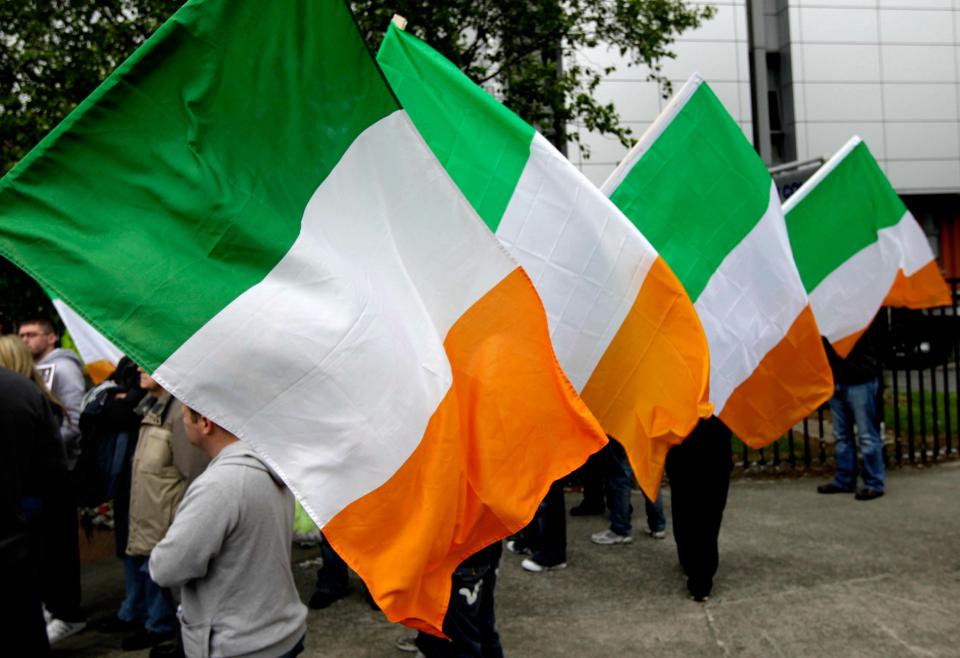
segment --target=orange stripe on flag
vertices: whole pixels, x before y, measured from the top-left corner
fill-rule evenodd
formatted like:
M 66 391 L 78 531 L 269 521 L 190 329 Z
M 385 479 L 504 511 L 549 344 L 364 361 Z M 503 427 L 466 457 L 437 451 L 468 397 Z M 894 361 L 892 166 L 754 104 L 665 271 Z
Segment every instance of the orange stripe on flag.
M 869 327 L 869 323 L 868 326 L 831 344 L 835 352 L 842 358 L 846 358 L 852 350 L 858 340 L 866 331 Z
M 115 371 L 115 365 L 106 360 L 98 360 L 93 362 L 85 364 L 86 369 L 94 385 L 99 384 Z
M 454 373 L 451 389 L 432 416 L 420 445 L 387 483 L 346 507 L 323 528 L 324 535 L 345 561 L 358 572 L 388 619 L 438 635 L 450 594 L 452 572 L 465 557 L 527 525 L 552 482 L 577 468 L 606 442 L 605 435 L 556 363 L 541 303 L 523 269 L 517 268 L 470 308 L 455 324 L 443 343 Z M 408 589 L 409 582 L 420 582 L 420 589 Z
M 884 306 L 898 306 L 918 309 L 949 305 L 952 303 L 951 293 L 943 277 L 936 261 L 932 261 L 909 277 L 904 274 L 903 270 L 899 270 L 893 285 L 883 303 Z
M 832 396 L 834 387 L 831 372 L 812 311 L 808 305 L 797 317 L 787 334 L 763 359 L 751 376 L 737 387 L 719 416 L 741 440 L 756 449 L 767 446 L 781 436 L 785 430 L 800 421 Z
M 701 417 L 706 418 L 712 414 L 713 406 L 709 401 L 709 349 L 703 329 L 692 303 L 673 273 L 662 258 L 658 257 L 649 271 L 627 316 L 584 388 L 581 396 L 608 433 L 624 445 L 639 485 L 651 500 L 655 499 L 662 475 L 666 450 L 689 434 Z

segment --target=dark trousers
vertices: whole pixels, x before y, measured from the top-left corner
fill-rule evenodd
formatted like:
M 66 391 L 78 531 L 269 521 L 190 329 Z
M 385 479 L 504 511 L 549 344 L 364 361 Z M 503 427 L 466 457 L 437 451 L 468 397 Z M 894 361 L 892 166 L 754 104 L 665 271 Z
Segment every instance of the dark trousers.
M 671 448 L 666 461 L 666 468 L 671 490 L 673 531 L 680 563 L 688 578 L 687 585 L 690 593 L 696 597 L 709 595 L 718 565 L 718 538 L 727 497 L 732 466 L 731 431 L 715 416 L 698 423 L 691 435 L 680 444 Z
M 38 566 L 31 557 L 30 542 L 25 533 L 0 539 L 0 581 L 3 591 L 0 601 L 0 634 L 4 639 L 4 648 L 0 653 L 12 656 L 45 656 L 50 653 L 37 578 Z
M 566 513 L 562 479 L 553 483 L 538 509 L 534 518 L 522 532 L 523 541 L 532 551 L 532 559 L 539 564 L 545 566 L 554 566 L 567 560 Z
M 588 459 L 575 473 L 581 483 L 583 496 L 579 504 L 582 508 L 601 512 L 605 509 L 604 488 L 603 474 L 606 468 L 603 450 L 592 454 Z
M 421 632 L 417 636 L 415 642 L 419 650 L 427 658 L 503 658 L 503 652 L 495 624 L 494 600 L 497 575 L 498 560 L 493 563 L 475 567 L 459 567 L 453 574 L 451 596 L 443 627 L 444 634 L 451 640 L 446 640 Z
M 84 621 L 84 615 L 80 608 L 81 596 L 81 580 L 79 550 L 79 527 L 77 506 L 72 493 L 64 491 L 52 495 L 44 501 L 42 510 L 35 522 L 39 524 L 38 532 L 33 537 L 40 544 L 34 546 L 34 555 L 38 557 L 41 597 L 46 608 L 55 618 L 70 622 Z
M 349 576 L 348 567 L 341 557 L 334 551 L 327 541 L 323 541 L 321 548 L 321 552 L 323 563 L 317 573 L 316 590 L 320 592 L 338 597 L 347 593 Z

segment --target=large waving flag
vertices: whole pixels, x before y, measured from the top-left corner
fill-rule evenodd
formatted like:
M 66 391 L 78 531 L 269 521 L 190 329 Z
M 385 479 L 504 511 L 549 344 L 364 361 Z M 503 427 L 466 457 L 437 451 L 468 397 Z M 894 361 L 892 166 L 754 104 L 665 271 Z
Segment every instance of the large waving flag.
M 386 84 L 340 0 L 199 0 L 188 2 L 0 183 L 0 252 L 47 285 L 179 398 L 252 444 L 288 483 L 340 555 L 362 576 L 389 619 L 439 633 L 448 598 L 451 572 L 467 555 L 527 524 L 552 481 L 574 469 L 606 442 L 602 431 L 556 363 L 541 302 L 526 275 L 495 240 L 424 143 Z
M 854 137 L 784 203 L 788 231 L 794 256 L 820 330 L 829 340 L 839 355 L 846 356 L 872 321 L 881 305 L 925 308 L 950 304 L 951 296 L 925 235 L 892 187 L 867 147 L 858 137 Z
M 61 319 L 79 351 L 85 367 L 94 384 L 99 384 L 112 373 L 123 356 L 122 352 L 63 301 L 54 294 L 49 294 L 51 300 Z
M 711 358 L 710 395 L 720 418 L 744 441 L 757 448 L 768 444 L 830 397 L 833 391 L 832 378 L 814 318 L 792 256 L 777 191 L 763 163 L 707 84 L 694 74 L 604 184 L 602 188 L 651 241 L 681 281 L 694 303 L 707 335 Z
M 511 112 L 425 43 L 391 25 L 377 56 L 384 73 L 425 140 L 478 213 L 530 275 L 546 308 L 553 344 L 560 363 L 604 428 L 626 447 L 639 483 L 651 498 L 655 498 L 668 448 L 688 434 L 701 416 L 708 416 L 708 347 L 691 301 L 663 259 L 621 212 L 539 133 Z

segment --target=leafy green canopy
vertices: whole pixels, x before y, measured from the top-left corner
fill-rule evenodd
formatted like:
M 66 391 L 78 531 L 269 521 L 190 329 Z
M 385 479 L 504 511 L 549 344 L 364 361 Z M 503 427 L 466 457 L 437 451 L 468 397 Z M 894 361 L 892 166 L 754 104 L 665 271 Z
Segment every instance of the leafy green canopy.
M 400 14 L 408 20 L 407 30 L 428 43 L 475 81 L 494 93 L 505 105 L 561 147 L 569 140 L 582 144 L 578 128 L 615 136 L 626 146 L 632 145 L 632 130 L 622 124 L 613 103 L 600 103 L 594 94 L 603 77 L 613 72 L 614 67 L 595 68 L 576 55 L 586 49 L 607 45 L 634 64 L 646 66 L 649 79 L 659 82 L 665 98 L 671 94 L 670 82 L 662 73 L 662 60 L 675 57 L 670 48 L 678 34 L 696 27 L 714 14 L 714 8 L 694 5 L 680 0 L 353 0 L 351 4 L 367 43 L 376 49 L 393 14 Z

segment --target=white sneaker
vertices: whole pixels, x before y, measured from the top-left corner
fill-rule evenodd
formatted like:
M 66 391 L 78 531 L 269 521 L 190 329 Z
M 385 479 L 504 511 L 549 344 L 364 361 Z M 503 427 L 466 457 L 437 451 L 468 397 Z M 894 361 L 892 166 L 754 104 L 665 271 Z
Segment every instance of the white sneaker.
M 526 558 L 521 563 L 521 567 L 528 572 L 539 573 L 552 570 L 558 570 L 566 568 L 567 566 L 566 562 L 564 562 L 550 566 L 542 565 L 536 562 L 531 558 Z
M 664 539 L 667 533 L 665 529 L 655 531 L 649 529 L 645 532 L 651 537 L 655 539 Z
M 608 529 L 601 532 L 595 533 L 591 535 L 591 541 L 596 544 L 605 545 L 624 544 L 631 543 L 633 539 L 632 535 L 620 535 Z
M 74 622 L 68 622 L 54 618 L 47 624 L 46 629 L 49 643 L 52 645 L 85 629 L 87 625 L 86 621 Z

